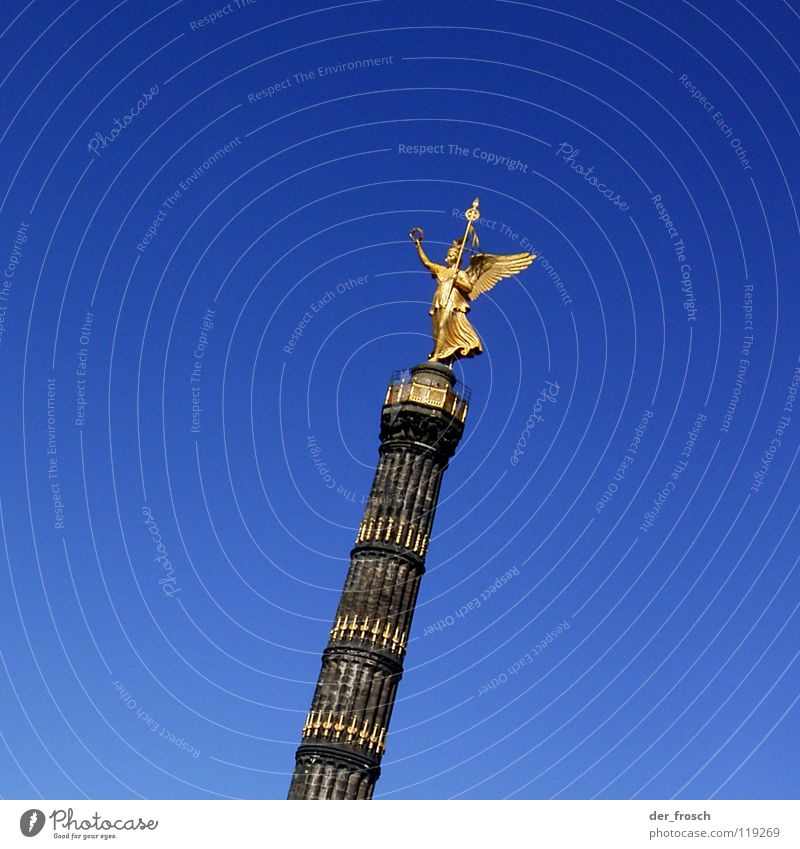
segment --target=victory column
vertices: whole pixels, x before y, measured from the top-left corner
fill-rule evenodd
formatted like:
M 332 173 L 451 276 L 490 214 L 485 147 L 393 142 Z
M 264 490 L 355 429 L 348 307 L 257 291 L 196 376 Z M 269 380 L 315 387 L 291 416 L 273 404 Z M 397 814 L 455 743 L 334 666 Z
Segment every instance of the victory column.
M 421 261 L 437 282 L 430 311 L 434 346 L 428 361 L 391 377 L 381 412 L 379 460 L 367 505 L 351 554 L 351 562 L 299 746 L 288 799 L 371 799 L 377 781 L 422 575 L 444 471 L 462 436 L 469 399 L 469 389 L 458 383 L 450 367 L 455 359 L 472 357 L 483 351 L 480 339 L 466 316 L 472 302 L 502 279 L 525 270 L 536 257 L 528 252 L 500 256 L 473 252 L 479 245 L 475 225 L 480 216 L 477 197 L 465 214 L 467 222 L 463 237 L 451 243 L 443 265 L 430 261 L 422 247 L 423 231 L 416 226 L 410 233 Z M 462 270 L 461 261 L 471 237 L 469 265 Z

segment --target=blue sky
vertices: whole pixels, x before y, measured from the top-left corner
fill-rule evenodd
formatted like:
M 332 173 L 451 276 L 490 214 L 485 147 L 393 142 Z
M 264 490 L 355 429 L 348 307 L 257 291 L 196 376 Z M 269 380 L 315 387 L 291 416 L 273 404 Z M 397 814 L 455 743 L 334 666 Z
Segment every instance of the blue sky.
M 797 733 L 800 384 L 798 333 L 798 8 L 793 3 L 436 3 L 417 9 L 379 1 L 333 4 L 7 2 L 1 42 L 0 346 L 3 407 L 0 598 L 2 627 L 0 794 L 7 798 L 282 798 L 377 458 L 379 412 L 389 374 L 427 357 L 432 281 L 417 259 L 407 231 L 420 225 L 432 259 L 463 231 L 462 211 L 480 195 L 482 250 L 540 254 L 534 266 L 477 301 L 471 314 L 486 353 L 455 368 L 473 393 L 464 437 L 447 473 L 377 795 L 387 798 L 793 798 L 799 786 L 786 749 Z

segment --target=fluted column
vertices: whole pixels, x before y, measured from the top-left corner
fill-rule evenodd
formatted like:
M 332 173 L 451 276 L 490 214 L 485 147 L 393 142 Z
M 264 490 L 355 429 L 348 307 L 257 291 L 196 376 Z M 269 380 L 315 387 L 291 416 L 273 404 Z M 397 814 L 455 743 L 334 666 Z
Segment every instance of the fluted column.
M 351 555 L 351 563 L 327 648 L 323 654 L 321 671 L 297 752 L 295 770 L 289 792 L 289 799 L 371 799 L 386 744 L 390 719 L 400 678 L 418 590 L 433 524 L 442 475 L 462 435 L 468 400 L 467 389 L 456 385 L 452 371 L 441 364 L 426 363 L 391 379 L 381 415 L 380 456 L 370 495 Z

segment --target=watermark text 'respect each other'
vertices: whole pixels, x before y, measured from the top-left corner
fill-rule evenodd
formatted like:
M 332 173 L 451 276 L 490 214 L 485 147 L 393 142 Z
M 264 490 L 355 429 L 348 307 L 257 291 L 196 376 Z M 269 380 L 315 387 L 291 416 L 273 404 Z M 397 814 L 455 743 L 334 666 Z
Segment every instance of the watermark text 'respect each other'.
M 361 287 L 367 283 L 369 275 L 365 274 L 357 277 L 351 277 L 337 284 L 334 290 L 327 290 L 323 295 L 312 302 L 297 324 L 283 347 L 283 351 L 287 354 L 292 354 L 303 336 L 306 329 L 316 315 L 332 302 L 337 296 Z

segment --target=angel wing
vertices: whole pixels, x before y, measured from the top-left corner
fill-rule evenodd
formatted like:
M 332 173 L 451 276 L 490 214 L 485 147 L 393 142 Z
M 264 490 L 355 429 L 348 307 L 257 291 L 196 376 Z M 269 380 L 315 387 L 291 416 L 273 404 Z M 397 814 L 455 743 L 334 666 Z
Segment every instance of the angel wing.
M 499 255 L 484 253 L 475 254 L 471 257 L 469 266 L 465 270 L 472 283 L 472 289 L 469 295 L 469 300 L 474 300 L 480 295 L 490 290 L 500 280 L 518 273 L 526 269 L 537 257 L 529 251 L 515 254 Z

